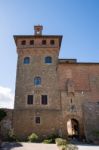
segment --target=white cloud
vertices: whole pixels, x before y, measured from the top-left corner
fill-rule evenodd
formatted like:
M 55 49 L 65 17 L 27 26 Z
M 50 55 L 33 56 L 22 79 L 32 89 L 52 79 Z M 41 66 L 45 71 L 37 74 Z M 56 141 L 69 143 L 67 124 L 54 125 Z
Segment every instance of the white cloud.
M 0 86 L 0 107 L 3 108 L 13 108 L 14 106 L 14 95 L 11 89 L 9 88 Z

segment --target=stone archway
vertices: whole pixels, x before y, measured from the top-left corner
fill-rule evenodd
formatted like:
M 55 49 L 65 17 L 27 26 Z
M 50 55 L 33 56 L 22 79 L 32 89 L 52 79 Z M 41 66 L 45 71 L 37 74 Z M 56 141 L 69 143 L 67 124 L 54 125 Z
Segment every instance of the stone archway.
M 67 123 L 67 131 L 68 137 L 71 137 L 74 138 L 72 137 L 79 138 L 79 123 L 76 119 L 72 118 L 68 120 Z

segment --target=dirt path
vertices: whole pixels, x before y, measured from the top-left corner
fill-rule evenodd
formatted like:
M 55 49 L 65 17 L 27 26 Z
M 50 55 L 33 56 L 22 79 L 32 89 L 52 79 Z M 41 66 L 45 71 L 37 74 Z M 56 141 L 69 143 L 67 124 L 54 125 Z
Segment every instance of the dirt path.
M 3 143 L 2 148 L 0 148 L 0 150 L 59 150 L 57 146 L 55 145 L 57 144 L 48 144 L 34 143 Z M 79 150 L 99 150 L 99 145 L 97 146 L 92 145 L 94 146 L 91 145 L 77 145 L 78 149 Z

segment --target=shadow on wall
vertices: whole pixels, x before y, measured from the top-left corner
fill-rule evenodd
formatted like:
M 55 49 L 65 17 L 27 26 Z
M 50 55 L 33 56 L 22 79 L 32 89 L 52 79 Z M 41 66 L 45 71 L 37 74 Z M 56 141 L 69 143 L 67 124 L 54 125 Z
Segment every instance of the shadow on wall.
M 10 150 L 14 148 L 20 147 L 24 146 L 22 144 L 17 142 L 16 144 L 16 142 L 12 142 L 12 143 L 7 142 L 2 144 L 2 148 L 0 149 L 4 150 L 2 149 Z

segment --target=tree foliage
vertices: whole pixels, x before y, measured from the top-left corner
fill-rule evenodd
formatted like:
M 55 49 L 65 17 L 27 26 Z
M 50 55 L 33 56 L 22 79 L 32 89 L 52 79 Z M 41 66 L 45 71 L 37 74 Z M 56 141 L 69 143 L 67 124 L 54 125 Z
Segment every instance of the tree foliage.
M 6 114 L 5 110 L 1 109 L 0 110 L 0 120 L 1 122 L 4 118 L 4 116 L 5 118 L 7 114 Z

